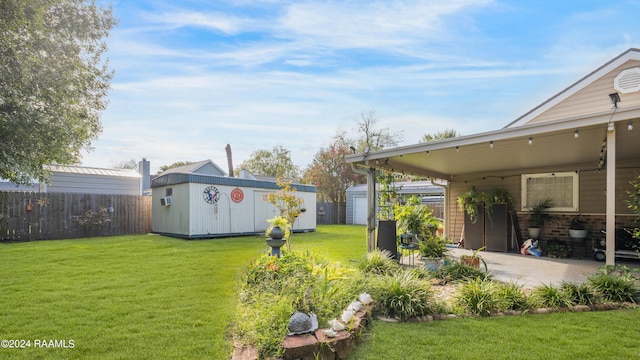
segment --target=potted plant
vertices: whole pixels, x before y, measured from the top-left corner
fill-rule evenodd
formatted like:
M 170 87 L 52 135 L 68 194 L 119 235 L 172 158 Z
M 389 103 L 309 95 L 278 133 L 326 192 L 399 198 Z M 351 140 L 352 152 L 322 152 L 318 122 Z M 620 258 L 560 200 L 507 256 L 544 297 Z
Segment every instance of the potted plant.
M 554 217 L 547 210 L 553 206 L 552 199 L 548 198 L 547 199 L 541 200 L 535 205 L 531 209 L 531 226 L 528 228 L 529 236 L 535 239 L 539 239 L 540 233 L 544 225 L 552 221 Z
M 426 206 L 420 204 L 420 198 L 416 196 L 411 196 L 404 205 L 396 204 L 394 208 L 394 213 L 398 228 L 402 233 L 411 235 L 415 237 L 420 236 L 426 226 L 432 223 L 430 215 L 432 214 L 433 210 Z
M 396 221 L 394 217 L 394 208 L 398 198 L 398 194 L 395 188 L 394 181 L 394 176 L 392 172 L 385 172 L 379 176 L 378 182 L 381 186 L 377 199 L 378 203 L 378 221 L 377 248 L 388 251 L 394 259 L 397 258 L 396 236 Z
M 484 250 L 487 247 L 482 247 L 476 250 L 472 250 L 472 255 L 462 255 L 460 258 L 461 262 L 471 266 L 479 269 L 480 265 L 481 261 L 485 269 L 485 271 L 489 271 L 485 260 L 479 254 L 479 252 Z
M 476 190 L 475 187 L 471 187 L 464 193 L 457 198 L 457 203 L 459 208 L 467 214 L 472 223 L 476 223 L 478 219 L 480 205 L 483 204 L 483 195 Z
M 569 233 L 572 239 L 582 239 L 586 238 L 588 234 L 588 230 L 586 227 L 586 222 L 579 217 L 580 215 L 578 214 L 571 219 L 569 226 Z
M 421 242 L 419 246 L 419 251 L 422 258 L 424 264 L 427 269 L 432 271 L 436 271 L 441 267 L 442 258 L 450 251 L 447 247 L 447 240 L 443 237 L 438 236 L 434 237 L 425 237 Z

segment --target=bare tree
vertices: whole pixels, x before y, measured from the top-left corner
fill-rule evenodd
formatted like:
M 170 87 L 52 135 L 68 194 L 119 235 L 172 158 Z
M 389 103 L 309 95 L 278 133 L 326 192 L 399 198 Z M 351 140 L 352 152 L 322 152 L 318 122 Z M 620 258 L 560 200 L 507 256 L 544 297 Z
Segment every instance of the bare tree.
M 398 146 L 404 137 L 403 131 L 393 131 L 388 127 L 378 129 L 376 126 L 379 121 L 375 114 L 375 110 L 369 110 L 371 111 L 361 113 L 359 118 L 356 121 L 356 129 L 360 136 L 357 149 L 360 153 L 366 150 L 379 150 L 388 147 Z

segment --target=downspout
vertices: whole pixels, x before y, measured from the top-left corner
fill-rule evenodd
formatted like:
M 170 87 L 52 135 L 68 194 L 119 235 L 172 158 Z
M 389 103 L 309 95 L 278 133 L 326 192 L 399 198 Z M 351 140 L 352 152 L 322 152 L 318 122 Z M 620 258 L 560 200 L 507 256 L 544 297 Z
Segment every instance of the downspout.
M 355 164 L 351 163 L 352 170 L 358 174 L 366 175 L 367 179 L 367 250 L 368 254 L 375 249 L 375 231 L 376 223 L 375 225 L 376 202 L 376 182 L 375 169 L 373 168 L 361 169 L 356 167 Z

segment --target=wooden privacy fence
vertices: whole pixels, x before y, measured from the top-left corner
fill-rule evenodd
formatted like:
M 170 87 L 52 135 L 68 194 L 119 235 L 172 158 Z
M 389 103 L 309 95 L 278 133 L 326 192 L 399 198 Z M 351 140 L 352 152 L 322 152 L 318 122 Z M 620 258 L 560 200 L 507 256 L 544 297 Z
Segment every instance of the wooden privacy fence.
M 54 239 L 63 239 L 94 236 L 120 235 L 146 233 L 151 232 L 151 196 L 56 193 L 24 192 L 6 191 L 0 193 L 0 240 L 19 241 Z M 95 218 L 97 214 L 102 214 L 99 223 L 87 224 L 91 217 Z

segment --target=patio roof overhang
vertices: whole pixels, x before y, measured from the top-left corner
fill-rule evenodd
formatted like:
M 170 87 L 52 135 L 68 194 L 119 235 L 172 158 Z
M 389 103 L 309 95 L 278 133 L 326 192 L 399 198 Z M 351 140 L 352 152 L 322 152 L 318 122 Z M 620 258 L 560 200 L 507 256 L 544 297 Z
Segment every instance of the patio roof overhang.
M 386 168 L 393 171 L 451 181 L 468 174 L 492 172 L 519 172 L 525 169 L 572 165 L 578 164 L 586 169 L 596 169 L 604 155 L 601 152 L 606 145 L 607 131 L 610 123 L 616 127 L 616 155 L 617 163 L 640 158 L 640 122 L 635 122 L 636 130 L 628 131 L 628 122 L 640 119 L 640 106 L 627 108 L 614 108 L 608 111 L 589 115 L 563 119 L 552 122 L 511 127 L 489 132 L 370 152 L 354 154 L 347 157 L 346 161 L 355 165 L 368 168 Z M 575 138 L 576 129 L 580 137 Z M 532 144 L 528 145 L 531 137 Z

